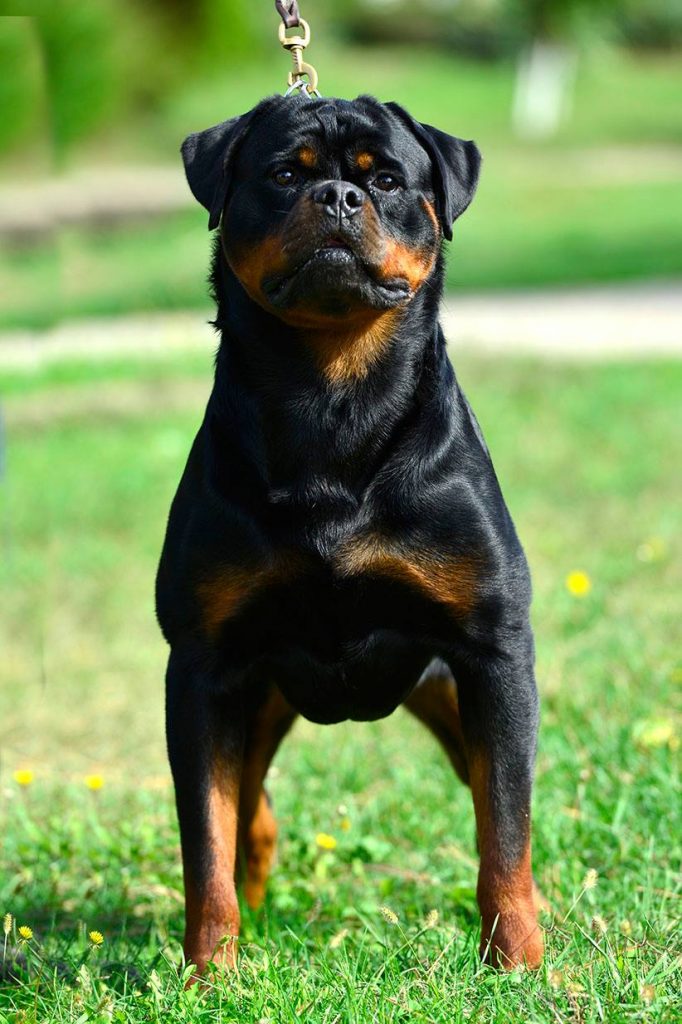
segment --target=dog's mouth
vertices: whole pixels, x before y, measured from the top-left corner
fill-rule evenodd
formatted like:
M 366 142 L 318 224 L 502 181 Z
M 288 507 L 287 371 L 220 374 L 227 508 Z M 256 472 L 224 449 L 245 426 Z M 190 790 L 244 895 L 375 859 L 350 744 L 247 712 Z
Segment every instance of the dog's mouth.
M 332 234 L 320 240 L 313 250 L 308 252 L 299 259 L 285 272 L 266 278 L 262 284 L 263 291 L 273 305 L 284 305 L 291 299 L 305 298 L 307 292 L 362 293 L 368 304 L 383 307 L 394 306 L 410 298 L 411 292 L 408 282 L 404 278 L 380 279 L 377 275 L 377 268 L 359 252 L 353 241 L 340 234 Z
M 343 239 L 339 236 L 332 236 L 317 247 L 313 252 L 298 268 L 300 271 L 313 262 L 324 261 L 336 264 L 348 264 L 357 260 L 355 252 L 348 242 Z

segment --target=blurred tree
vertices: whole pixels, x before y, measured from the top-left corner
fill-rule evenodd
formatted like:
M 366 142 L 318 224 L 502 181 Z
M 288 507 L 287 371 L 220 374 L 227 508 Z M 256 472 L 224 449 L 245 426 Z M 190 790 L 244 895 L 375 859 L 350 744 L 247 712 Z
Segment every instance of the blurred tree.
M 578 53 L 576 40 L 587 24 L 593 34 L 598 26 L 604 27 L 605 15 L 618 8 L 623 0 L 507 0 L 523 29 L 523 36 L 527 41 L 519 56 L 513 107 L 513 122 L 518 134 L 534 137 L 548 137 L 555 133 L 570 105 Z
M 0 17 L 0 109 L 2 113 L 0 120 L 0 152 L 20 146 L 32 154 L 31 167 L 41 170 L 51 161 L 50 135 L 47 125 L 47 94 L 43 58 L 35 17 Z
M 660 50 L 672 50 L 682 46 L 682 0 L 622 0 L 616 23 L 617 38 L 629 45 L 641 48 Z
M 388 42 L 405 42 L 430 45 L 485 58 L 495 58 L 518 47 L 518 30 L 505 12 L 505 0 L 347 0 L 343 5 L 333 4 L 333 26 L 344 31 L 354 41 L 375 45 Z M 321 5 L 329 11 L 328 0 Z

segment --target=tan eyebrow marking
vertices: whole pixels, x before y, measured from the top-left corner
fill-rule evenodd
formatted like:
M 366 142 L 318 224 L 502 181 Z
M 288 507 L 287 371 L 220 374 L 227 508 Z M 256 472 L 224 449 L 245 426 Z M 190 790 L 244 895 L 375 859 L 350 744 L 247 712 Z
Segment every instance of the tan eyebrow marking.
M 300 162 L 305 168 L 314 168 L 317 164 L 317 154 L 310 146 L 305 146 L 300 148 L 297 155 Z
M 375 157 L 369 152 L 363 151 L 356 155 L 355 161 L 358 168 L 364 171 L 368 171 L 373 165 L 375 161 Z

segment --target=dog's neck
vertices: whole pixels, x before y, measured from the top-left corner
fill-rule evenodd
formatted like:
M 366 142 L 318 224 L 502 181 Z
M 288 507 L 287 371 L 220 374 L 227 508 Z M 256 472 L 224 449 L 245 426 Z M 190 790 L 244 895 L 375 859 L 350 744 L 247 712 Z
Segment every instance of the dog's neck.
M 265 311 L 248 296 L 216 248 L 212 279 L 218 310 L 215 323 L 221 334 L 210 412 L 221 422 L 224 439 L 231 435 L 229 423 L 248 418 L 255 443 L 247 461 L 256 463 L 271 495 L 308 504 L 330 500 L 355 502 L 366 481 L 375 473 L 405 423 L 429 397 L 448 365 L 437 317 L 442 275 L 441 265 L 405 308 L 380 316 L 363 331 L 351 332 L 344 329 L 315 332 L 289 326 Z

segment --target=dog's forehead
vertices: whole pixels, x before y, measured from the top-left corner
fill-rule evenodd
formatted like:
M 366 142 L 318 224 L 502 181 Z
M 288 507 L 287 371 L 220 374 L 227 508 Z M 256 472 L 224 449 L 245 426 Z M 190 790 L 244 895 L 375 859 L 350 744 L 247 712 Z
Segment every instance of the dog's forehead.
M 370 147 L 374 144 L 379 151 L 390 150 L 394 155 L 408 160 L 418 169 L 428 170 L 430 162 L 426 153 L 408 127 L 390 110 L 379 101 L 363 97 L 355 100 L 333 99 L 311 99 L 304 97 L 289 97 L 267 108 L 256 120 L 244 146 L 245 155 L 257 156 L 262 162 L 264 154 L 283 154 L 305 143 L 316 144 L 323 153 L 330 155 L 341 154 L 357 146 Z

